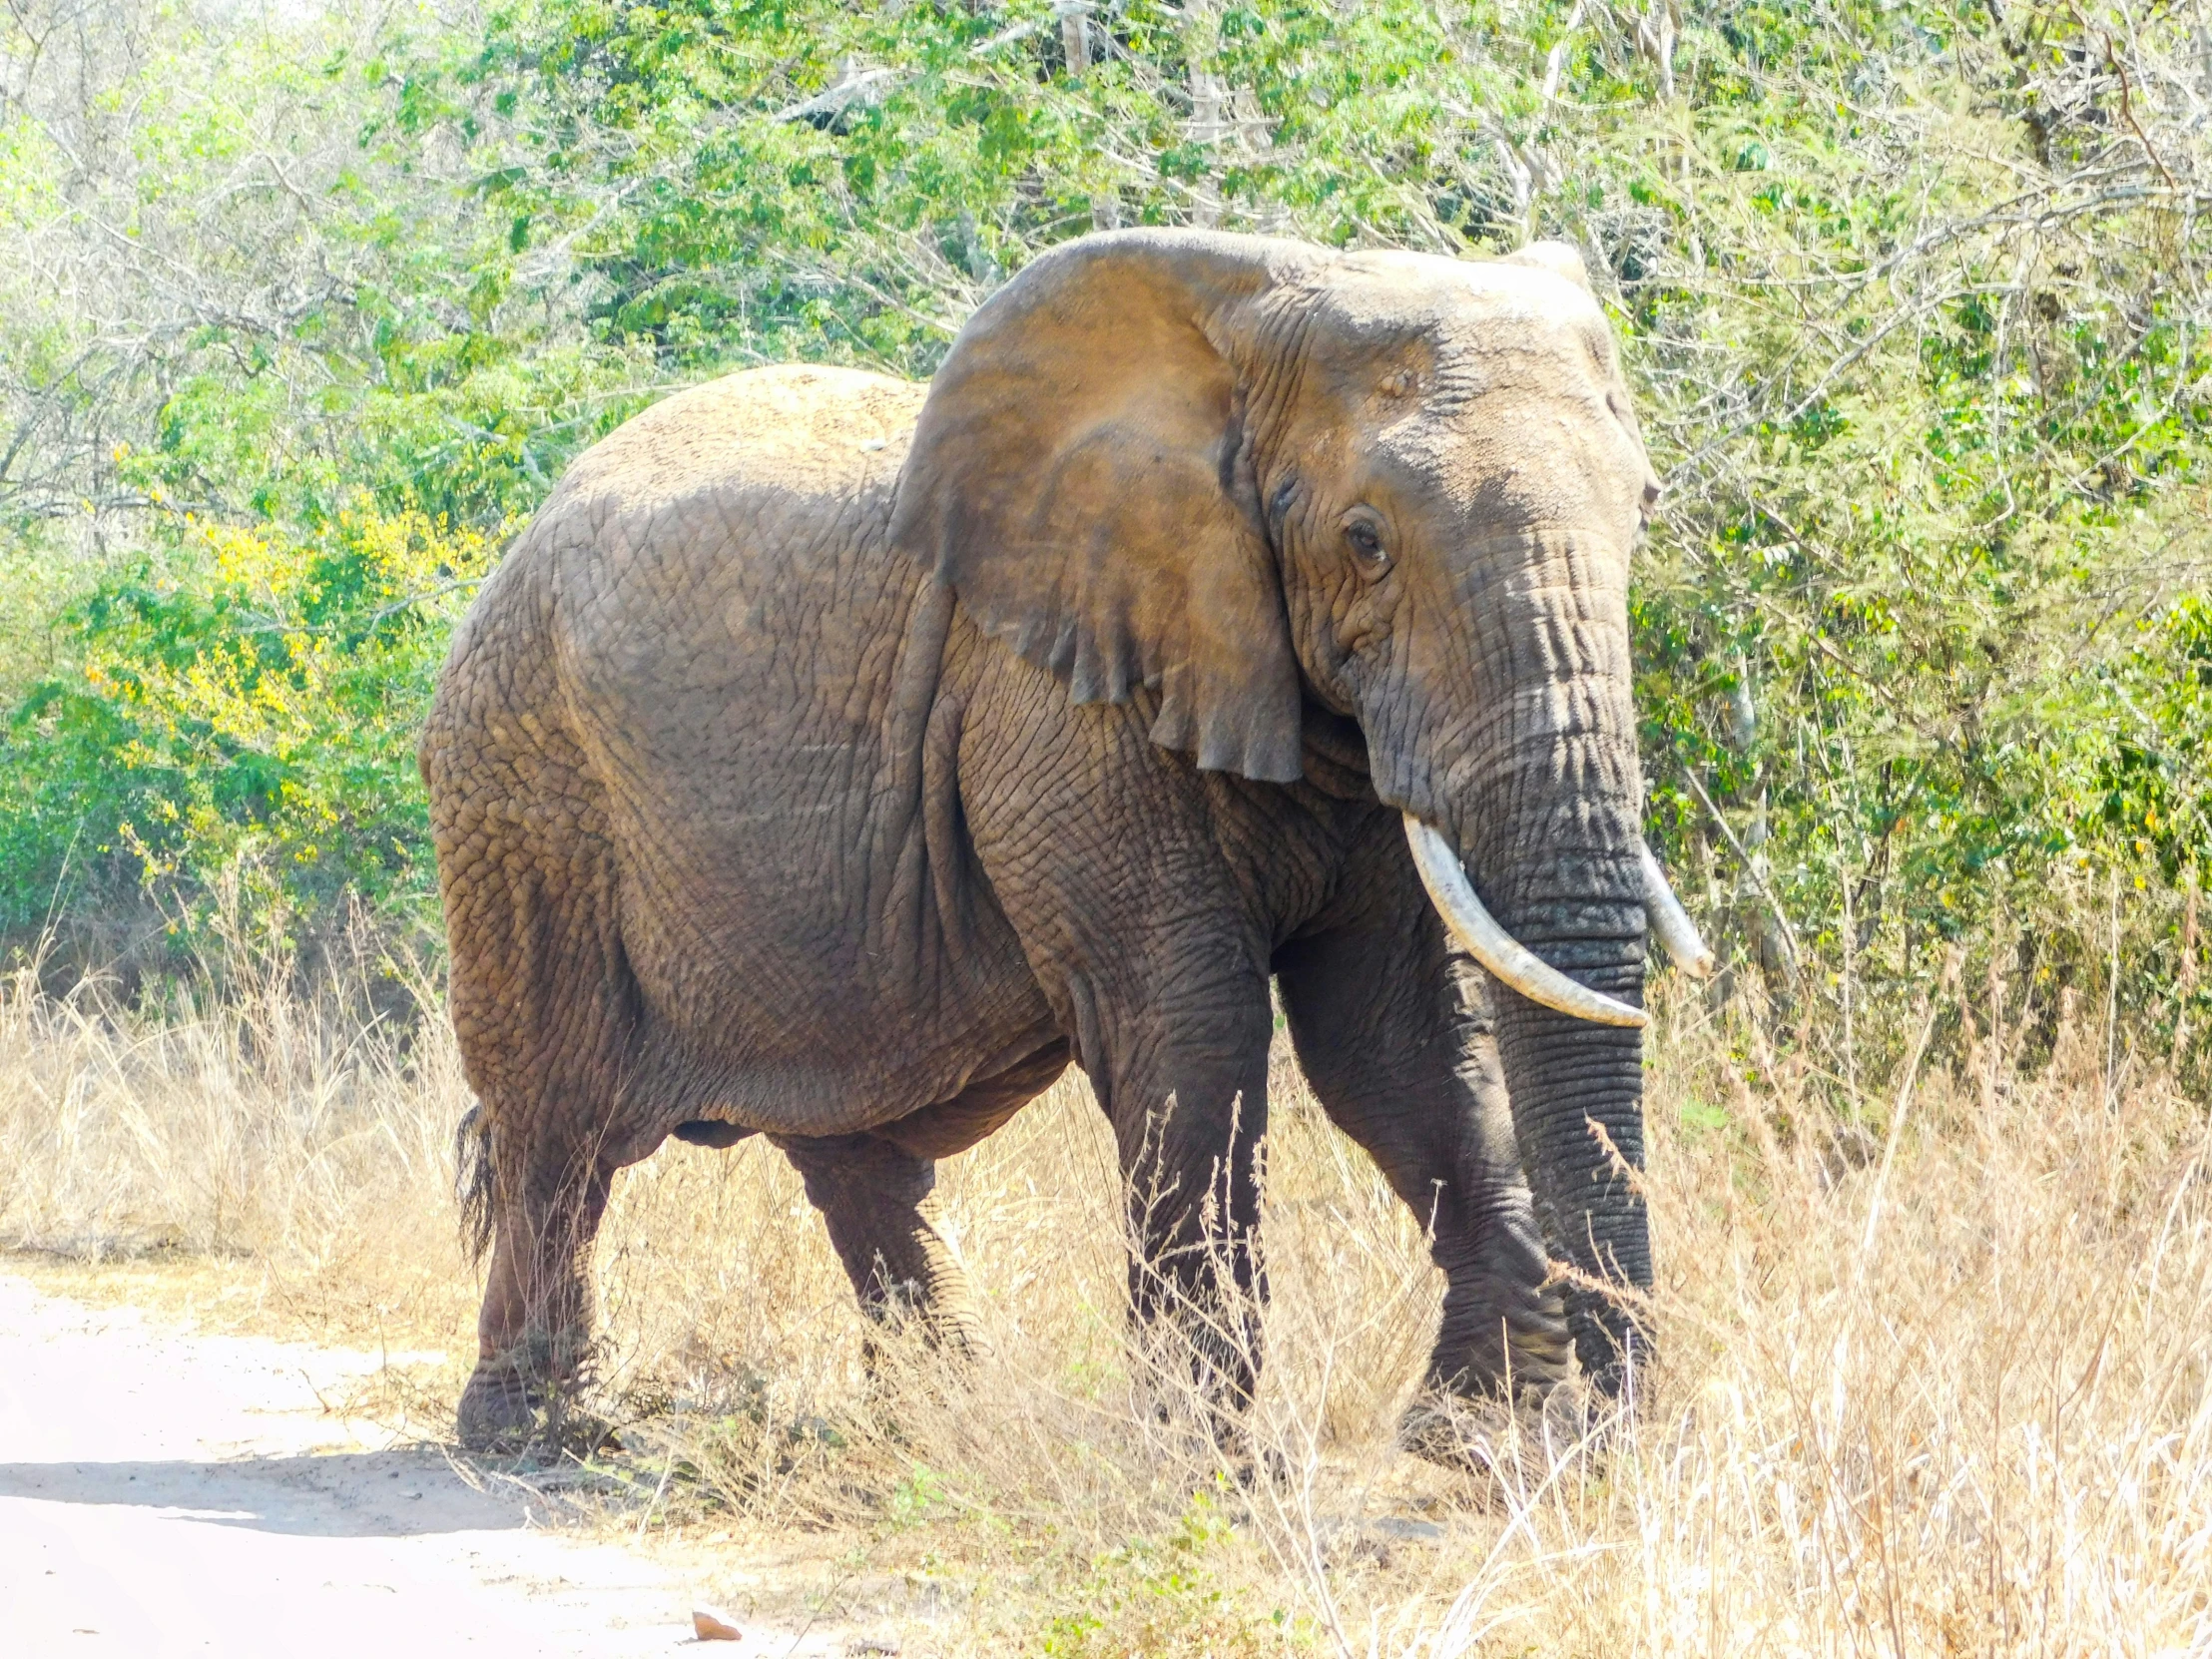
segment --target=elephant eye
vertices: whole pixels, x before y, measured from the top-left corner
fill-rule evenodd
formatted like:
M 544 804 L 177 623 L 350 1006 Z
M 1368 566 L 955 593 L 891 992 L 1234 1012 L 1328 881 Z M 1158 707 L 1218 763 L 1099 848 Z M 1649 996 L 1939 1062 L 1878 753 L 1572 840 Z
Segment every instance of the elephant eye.
M 1380 531 L 1373 522 L 1361 516 L 1347 523 L 1344 530 L 1345 539 L 1357 558 L 1370 569 L 1370 574 L 1379 574 L 1388 562 Z

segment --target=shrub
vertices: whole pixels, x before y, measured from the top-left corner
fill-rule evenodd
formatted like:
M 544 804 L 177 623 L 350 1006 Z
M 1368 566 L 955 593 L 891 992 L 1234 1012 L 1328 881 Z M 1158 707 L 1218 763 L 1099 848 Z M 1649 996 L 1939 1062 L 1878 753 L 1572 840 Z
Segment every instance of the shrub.
M 495 538 L 411 512 L 383 514 L 361 506 L 307 532 L 180 519 L 161 547 L 108 574 L 60 615 L 65 664 L 36 683 L 14 709 L 0 765 L 0 896 L 10 924 L 33 922 L 62 894 L 96 896 L 133 881 L 197 897 L 213 891 L 215 874 L 251 854 L 289 894 L 327 905 L 349 887 L 376 903 L 410 903 L 428 892 L 427 823 L 412 747 L 453 620 L 491 564 Z

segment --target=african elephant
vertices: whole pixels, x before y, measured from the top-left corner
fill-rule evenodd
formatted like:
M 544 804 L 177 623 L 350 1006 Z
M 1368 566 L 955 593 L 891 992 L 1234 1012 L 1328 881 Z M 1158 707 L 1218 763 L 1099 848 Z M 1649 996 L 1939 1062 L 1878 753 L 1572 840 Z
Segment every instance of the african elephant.
M 1647 1218 L 1637 1186 L 1647 911 L 1699 948 L 1643 844 L 1625 600 L 1630 550 L 1658 494 L 1601 314 L 1573 252 L 1546 244 L 1493 264 L 1214 234 L 1141 231 L 1087 237 L 1038 258 L 975 312 L 927 387 L 850 369 L 791 366 L 740 373 L 660 401 L 580 457 L 479 595 L 455 639 L 420 746 L 452 954 L 452 1015 L 478 1104 L 463 1132 L 490 1270 L 460 1434 L 479 1446 L 526 1434 L 583 1350 L 589 1249 L 615 1173 L 675 1136 L 719 1145 L 764 1132 L 794 1161 L 861 1300 L 958 1344 L 975 1337 L 971 1297 L 930 1219 L 934 1164 L 994 1131 L 1075 1061 L 1110 1119 L 1133 1195 L 1135 1315 L 1157 1333 L 1184 1321 L 1221 1396 L 1243 1398 L 1253 1349 L 1206 1313 L 1257 1301 L 1255 1145 L 1266 1132 L 1272 980 L 1318 1100 L 1429 1227 L 1447 1289 L 1428 1380 L 1468 1393 L 1582 1370 L 1614 1386 L 1638 1328 L 1610 1287 L 1649 1285 Z

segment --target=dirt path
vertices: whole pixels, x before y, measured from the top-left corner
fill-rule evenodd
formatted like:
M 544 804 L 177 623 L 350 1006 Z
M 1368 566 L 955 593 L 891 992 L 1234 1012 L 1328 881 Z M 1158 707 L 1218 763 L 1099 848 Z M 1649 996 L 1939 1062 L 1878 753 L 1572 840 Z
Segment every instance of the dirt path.
M 691 1639 L 692 1586 L 664 1561 L 547 1532 L 544 1499 L 516 1486 L 478 1490 L 435 1451 L 396 1449 L 372 1425 L 326 1415 L 321 1400 L 381 1364 L 375 1356 L 169 1330 L 128 1309 L 93 1310 L 0 1275 L 0 1649 L 13 1656 L 219 1655 L 226 1659 L 366 1653 L 413 1659 L 450 1654 L 618 1656 L 665 1653 Z M 743 1645 L 699 1644 L 701 1653 L 804 1655 L 844 1651 L 826 1630 L 803 1637 L 751 1630 Z

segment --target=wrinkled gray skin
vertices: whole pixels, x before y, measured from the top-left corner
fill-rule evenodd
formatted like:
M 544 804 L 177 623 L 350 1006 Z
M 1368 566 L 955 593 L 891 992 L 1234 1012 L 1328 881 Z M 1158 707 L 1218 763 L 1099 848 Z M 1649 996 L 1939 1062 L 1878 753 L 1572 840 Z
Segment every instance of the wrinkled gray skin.
M 1450 946 L 1407 857 L 1401 811 L 1440 828 L 1503 925 L 1556 967 L 1631 1004 L 1642 998 L 1644 926 L 1625 592 L 1630 548 L 1657 493 L 1603 322 L 1572 253 L 1549 247 L 1487 265 L 1186 232 L 1090 237 L 1038 260 L 977 311 L 929 388 L 850 371 L 789 367 L 742 374 L 666 399 L 581 457 L 483 592 L 457 637 L 422 744 L 453 959 L 453 1014 L 479 1107 L 469 1126 L 492 1259 L 461 1434 L 478 1446 L 525 1435 L 584 1351 L 589 1247 L 615 1173 L 675 1134 L 716 1145 L 764 1132 L 794 1160 L 865 1307 L 907 1309 L 947 1342 L 974 1339 L 970 1294 L 930 1223 L 933 1162 L 988 1135 L 1075 1060 L 1113 1124 L 1133 1197 L 1135 1306 L 1233 1403 L 1251 1384 L 1247 1348 L 1207 1329 L 1259 1282 L 1254 1147 L 1266 1130 L 1272 977 L 1315 1094 L 1426 1225 L 1448 1286 L 1429 1382 L 1469 1393 L 1583 1369 L 1615 1386 L 1634 1327 L 1601 1285 L 1650 1283 L 1645 1208 L 1613 1157 L 1641 1165 L 1640 1033 L 1576 1021 L 1497 989 Z M 1547 1288 L 1547 1251 L 1583 1277 Z

